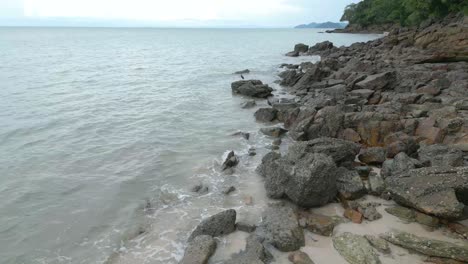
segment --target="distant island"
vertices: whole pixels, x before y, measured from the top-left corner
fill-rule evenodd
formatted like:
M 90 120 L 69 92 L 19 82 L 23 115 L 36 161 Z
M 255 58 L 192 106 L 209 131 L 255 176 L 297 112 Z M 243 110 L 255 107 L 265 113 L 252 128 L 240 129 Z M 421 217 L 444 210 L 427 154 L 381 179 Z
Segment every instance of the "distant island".
M 335 22 L 329 22 L 319 23 L 313 22 L 309 24 L 302 24 L 295 27 L 296 28 L 300 29 L 307 28 L 327 28 L 340 29 L 344 28 L 348 25 L 347 23 Z

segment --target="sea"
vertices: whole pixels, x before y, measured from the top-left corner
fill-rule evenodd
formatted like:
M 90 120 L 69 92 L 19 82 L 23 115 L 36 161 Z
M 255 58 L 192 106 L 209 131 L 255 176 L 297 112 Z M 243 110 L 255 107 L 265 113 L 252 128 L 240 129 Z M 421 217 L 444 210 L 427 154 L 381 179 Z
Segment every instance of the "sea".
M 379 35 L 339 34 L 321 33 L 321 29 L 178 29 L 152 28 L 70 28 L 2 27 L 0 31 L 0 264 L 124 263 L 141 264 L 176 264 L 183 255 L 187 238 L 201 219 L 228 208 L 237 209 L 239 221 L 258 221 L 262 209 L 268 204 L 261 177 L 254 172 L 263 155 L 269 151 L 272 139 L 261 134 L 258 129 L 272 125 L 256 123 L 253 114 L 257 108 L 268 105 L 264 100 L 258 100 L 256 109 L 242 109 L 239 105 L 248 99 L 232 94 L 230 84 L 242 78 L 235 71 L 250 69 L 245 79 L 259 79 L 273 87 L 277 96 L 288 97 L 287 89 L 276 84 L 281 63 L 299 63 L 303 61 L 318 61 L 320 57 L 310 56 L 292 58 L 284 56 L 297 43 L 313 44 L 328 40 L 339 46 L 376 39 Z M 220 238 L 217 251 L 210 263 L 220 263 L 243 246 Z M 223 173 L 220 169 L 223 159 L 231 149 L 239 156 L 240 163 L 232 174 Z M 190 189 L 201 184 L 209 189 L 204 193 L 195 193 Z M 222 194 L 222 189 L 232 185 L 237 189 L 229 195 Z M 232 134 L 240 131 L 250 133 L 250 140 Z M 250 148 L 256 148 L 257 156 L 247 155 Z M 286 150 L 289 139 L 285 137 L 281 150 Z M 239 241 L 246 234 L 237 234 Z

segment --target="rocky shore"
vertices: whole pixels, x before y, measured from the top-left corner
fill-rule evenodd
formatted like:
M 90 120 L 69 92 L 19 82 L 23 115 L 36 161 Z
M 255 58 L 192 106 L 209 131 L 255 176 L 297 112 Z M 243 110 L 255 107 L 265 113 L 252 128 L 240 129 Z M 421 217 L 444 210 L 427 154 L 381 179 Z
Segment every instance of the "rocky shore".
M 313 256 L 300 251 L 308 246 L 306 232 L 323 237 L 331 237 L 331 248 L 350 264 L 383 263 L 382 258 L 398 256 L 393 251 L 403 248 L 407 253 L 416 254 L 430 263 L 468 263 L 468 158 L 468 18 L 459 16 L 411 30 L 406 29 L 394 30 L 386 37 L 365 43 L 356 43 L 348 47 L 336 47 L 329 41 L 310 46 L 299 44 L 287 56 L 319 55 L 322 59 L 317 63 L 306 62 L 299 65 L 282 65 L 281 83 L 294 99 L 280 99 L 272 96 L 273 89 L 259 80 L 242 80 L 232 84 L 232 92 L 246 97 L 265 98 L 271 107 L 258 109 L 254 116 L 258 122 L 279 122 L 283 125 L 265 128 L 260 131 L 274 140 L 274 146 L 281 145 L 281 137 L 290 137 L 295 141 L 284 154 L 272 147 L 272 151 L 264 156 L 257 170 L 259 177 L 263 176 L 267 197 L 277 200 L 263 212 L 261 224 L 253 225 L 236 222 L 237 212 L 231 209 L 204 219 L 189 236 L 187 249 L 181 263 L 186 264 L 207 263 L 216 250 L 216 238 L 238 231 L 249 233 L 244 250 L 234 255 L 224 263 L 269 263 L 275 261 L 271 249 L 290 253 L 289 262 L 298 264 L 319 263 Z M 404 222 L 372 235 L 364 235 L 350 231 L 336 232 L 340 225 L 360 226 L 394 216 Z M 434 239 L 401 229 L 402 225 L 411 223 L 431 231 L 442 230 L 448 239 Z M 240 162 L 232 151 L 222 166 L 223 172 L 232 169 Z M 320 214 L 315 210 L 332 203 L 342 208 L 334 215 Z M 255 107 L 255 102 L 247 101 L 244 107 Z M 387 201 L 384 213 L 381 201 Z M 368 197 L 379 197 L 377 203 Z

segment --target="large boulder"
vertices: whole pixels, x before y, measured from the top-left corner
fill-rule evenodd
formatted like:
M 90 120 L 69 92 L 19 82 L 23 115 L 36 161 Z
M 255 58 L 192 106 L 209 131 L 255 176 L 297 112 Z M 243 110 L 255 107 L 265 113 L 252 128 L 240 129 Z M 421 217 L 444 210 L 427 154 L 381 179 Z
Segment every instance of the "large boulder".
M 464 165 L 463 153 L 461 150 L 449 147 L 449 146 L 437 144 L 438 145 L 426 145 L 421 147 L 418 152 L 419 159 L 424 165 L 431 166 L 449 166 L 458 167 Z
M 287 155 L 289 159 L 294 160 L 299 158 L 303 156 L 307 153 L 322 153 L 330 156 L 337 165 L 338 166 L 350 167 L 351 163 L 355 160 L 356 155 L 359 153 L 360 147 L 358 144 L 352 142 L 339 139 L 326 137 L 323 137 L 312 140 L 303 142 L 296 142 L 290 147 Z
M 338 191 L 345 199 L 349 200 L 353 200 L 358 199 L 364 196 L 367 192 L 367 191 L 357 171 L 347 169 L 343 167 L 339 167 L 337 174 L 337 187 Z
M 298 250 L 305 245 L 305 240 L 303 231 L 298 222 L 298 218 L 296 212 L 291 207 L 283 205 L 271 205 L 262 213 L 262 222 L 256 232 L 259 236 L 265 239 L 265 242 L 271 244 L 280 251 L 287 252 Z
M 358 89 L 379 90 L 383 90 L 392 86 L 393 86 L 396 80 L 396 73 L 394 72 L 388 71 L 390 72 L 386 72 L 368 76 L 366 79 L 355 84 L 355 85 Z
M 351 264 L 380 264 L 381 262 L 378 255 L 373 248 L 366 238 L 362 236 L 350 233 L 343 233 L 343 234 L 333 237 L 333 244 L 335 248 L 340 254 L 344 258 Z
M 379 165 L 383 163 L 386 159 L 386 151 L 384 148 L 380 147 L 370 147 L 372 148 L 363 149 L 361 153 L 358 157 L 360 161 L 366 164 L 375 165 Z
M 270 122 L 274 121 L 277 117 L 278 110 L 277 110 L 273 108 L 261 108 L 257 110 L 254 115 L 256 119 L 256 121 L 261 122 Z
M 408 233 L 400 231 L 395 230 L 384 234 L 380 237 L 391 243 L 413 251 L 415 251 L 429 256 L 436 257 L 440 257 L 450 259 L 452 259 L 463 262 L 468 262 L 468 247 L 465 241 L 462 246 L 460 245 L 444 241 L 437 240 L 421 237 Z
M 193 240 L 198 236 L 204 235 L 208 235 L 214 237 L 225 235 L 229 234 L 235 231 L 236 211 L 231 209 L 219 213 L 208 218 L 203 220 L 196 228 L 189 237 L 189 241 Z
M 334 45 L 332 42 L 328 41 L 324 41 L 324 42 L 317 43 L 309 48 L 309 52 L 310 54 L 314 54 L 318 52 L 322 52 L 328 50 L 333 49 Z
M 382 177 L 384 178 L 399 174 L 409 170 L 417 168 L 422 167 L 421 163 L 417 160 L 409 157 L 406 153 L 402 152 L 395 156 L 393 160 L 386 160 L 383 164 L 383 166 L 381 172 Z
M 466 204 L 468 204 L 468 167 L 428 167 L 417 169 L 407 170 L 391 177 L 386 178 L 387 191 L 391 193 L 392 197 L 396 202 L 406 206 L 414 208 L 424 213 L 447 219 L 456 219 L 462 216 Z
M 302 156 L 288 155 L 284 157 L 269 155 L 267 159 L 263 159 L 258 171 L 265 177 L 265 188 L 269 197 L 279 199 L 284 197 L 288 198 L 298 205 L 305 207 L 313 207 L 325 205 L 333 199 L 337 194 L 336 181 L 336 176 L 337 168 L 332 158 L 324 154 L 316 153 L 305 153 Z
M 222 165 L 222 169 L 223 171 L 236 166 L 239 162 L 237 155 L 235 155 L 234 151 L 231 151 L 226 158 Z
M 178 264 L 204 264 L 208 263 L 209 258 L 213 255 L 216 249 L 217 245 L 215 240 L 211 236 L 205 235 L 200 235 L 195 238 L 189 243 L 187 248 L 185 251 L 183 259 Z
M 280 73 L 279 75 L 282 79 L 280 83 L 280 85 L 287 86 L 291 87 L 294 86 L 303 75 L 303 73 L 295 70 L 287 70 L 285 71 Z
M 258 80 L 240 80 L 242 81 L 237 81 L 232 83 L 231 86 L 233 93 L 253 97 L 264 98 L 268 98 L 266 97 L 271 96 L 273 89 L 267 85 Z

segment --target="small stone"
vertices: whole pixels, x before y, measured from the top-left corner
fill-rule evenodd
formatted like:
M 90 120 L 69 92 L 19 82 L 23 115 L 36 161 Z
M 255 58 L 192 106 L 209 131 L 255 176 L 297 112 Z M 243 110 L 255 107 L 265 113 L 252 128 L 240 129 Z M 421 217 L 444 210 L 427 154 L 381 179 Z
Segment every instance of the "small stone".
M 224 162 L 222 166 L 222 170 L 225 171 L 227 169 L 231 168 L 235 166 L 239 163 L 239 161 L 237 157 L 234 152 L 235 151 L 231 151 L 228 155 Z
M 355 234 L 349 233 L 344 233 L 338 236 L 332 238 L 333 244 L 335 248 L 340 254 L 344 258 L 351 264 L 380 264 L 381 262 L 378 255 L 373 248 L 366 238 Z
M 228 186 L 230 187 L 225 187 L 222 192 L 223 194 L 228 195 L 236 190 L 237 189 L 233 186 Z
M 307 254 L 301 251 L 297 251 L 289 254 L 288 259 L 294 264 L 314 264 L 314 263 Z
M 256 153 L 256 149 L 254 148 L 250 148 L 248 151 L 248 155 L 250 156 L 254 156 L 258 153 Z
M 369 176 L 369 181 L 370 193 L 374 195 L 379 196 L 384 192 L 385 188 L 385 183 L 383 179 L 380 174 L 379 174 L 372 172 Z
M 344 217 L 348 218 L 349 219 L 354 223 L 359 224 L 361 224 L 363 220 L 363 215 L 359 212 L 355 210 L 349 208 L 347 209 L 346 209 L 344 213 Z
M 438 227 L 440 222 L 438 218 L 427 215 L 419 212 L 415 211 L 415 218 L 416 222 L 421 223 L 419 224 L 425 225 L 431 227 Z
M 209 188 L 202 183 L 198 183 L 200 184 L 197 184 L 191 188 L 191 192 L 192 192 L 200 194 L 205 194 L 209 192 Z
M 358 157 L 360 161 L 366 164 L 378 165 L 383 163 L 386 159 L 386 150 L 385 148 L 377 147 L 371 147 L 373 148 L 369 148 L 362 150 L 361 154 Z
M 245 196 L 244 199 L 243 198 L 245 204 L 248 205 L 253 205 L 253 197 L 251 196 Z
M 239 131 L 240 132 L 237 132 L 231 135 L 234 136 L 240 136 L 245 139 L 248 140 L 249 140 L 250 136 L 250 133 L 243 132 Z
M 393 206 L 395 207 L 391 207 L 385 208 L 385 210 L 386 212 L 397 217 L 406 221 L 414 222 L 415 220 L 415 212 L 412 210 L 411 209 L 400 206 Z

